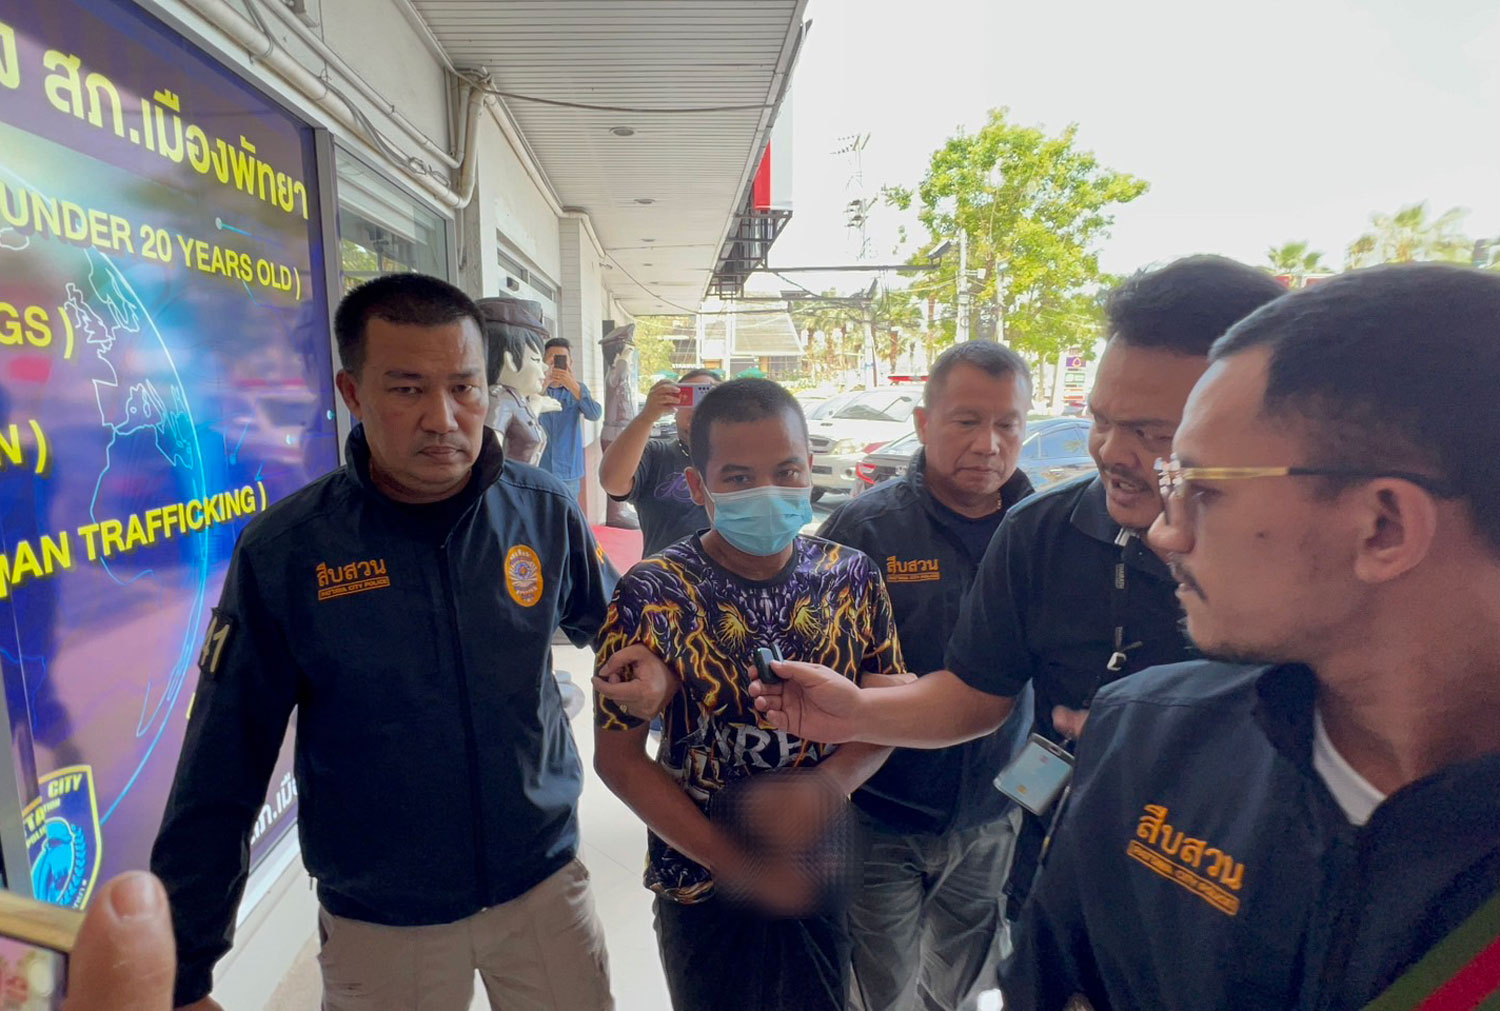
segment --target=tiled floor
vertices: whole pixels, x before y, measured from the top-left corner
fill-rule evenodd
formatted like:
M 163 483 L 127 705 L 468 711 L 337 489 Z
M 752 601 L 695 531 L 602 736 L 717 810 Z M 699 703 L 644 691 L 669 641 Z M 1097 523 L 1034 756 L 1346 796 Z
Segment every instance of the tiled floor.
M 618 1011 L 666 1011 L 669 1007 L 652 925 L 650 895 L 640 883 L 645 851 L 645 831 L 639 819 L 611 794 L 592 772 L 592 731 L 587 711 L 574 720 L 573 727 L 586 774 L 580 810 L 583 861 L 590 871 L 595 901 L 604 926 L 609 952 L 612 986 Z M 320 986 L 313 945 L 304 950 L 268 1006 L 268 1011 L 307 1011 L 318 1007 Z M 592 651 L 557 645 L 554 649 L 555 664 L 571 672 L 575 682 L 587 689 L 593 658 Z M 476 986 L 475 1011 L 489 1008 L 481 987 Z

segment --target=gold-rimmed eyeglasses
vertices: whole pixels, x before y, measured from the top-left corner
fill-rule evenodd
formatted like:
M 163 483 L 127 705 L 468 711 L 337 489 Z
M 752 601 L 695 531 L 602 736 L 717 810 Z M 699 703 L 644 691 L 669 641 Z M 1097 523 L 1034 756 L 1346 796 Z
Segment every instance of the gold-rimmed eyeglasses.
M 1192 481 L 1223 481 L 1283 477 L 1320 477 L 1361 481 L 1389 479 L 1406 481 L 1440 498 L 1458 498 L 1461 494 L 1445 481 L 1431 476 L 1400 470 L 1378 471 L 1329 467 L 1267 466 L 1216 467 L 1212 466 L 1183 466 L 1175 454 L 1169 460 L 1156 460 L 1155 465 L 1166 523 L 1176 527 L 1190 525 L 1196 517 L 1192 496 L 1184 494 L 1185 487 Z

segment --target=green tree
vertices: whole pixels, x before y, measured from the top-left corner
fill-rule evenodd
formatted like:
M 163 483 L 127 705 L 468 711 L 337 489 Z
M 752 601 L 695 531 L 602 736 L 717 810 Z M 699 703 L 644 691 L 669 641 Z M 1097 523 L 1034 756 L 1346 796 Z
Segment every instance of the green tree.
M 676 372 L 671 358 L 676 347 L 671 337 L 675 333 L 685 330 L 690 332 L 695 325 L 691 316 L 643 316 L 637 318 L 634 340 L 639 353 L 639 372 L 641 391 L 646 392 L 657 380 L 657 374 L 663 372 Z
M 1308 241 L 1289 241 L 1280 246 L 1269 249 L 1267 255 L 1269 265 L 1275 273 L 1290 275 L 1294 279 L 1294 283 L 1299 286 L 1308 275 L 1322 272 L 1326 269 L 1323 264 L 1323 253 L 1310 250 Z
M 1474 244 L 1459 228 L 1468 211 L 1462 208 L 1452 208 L 1433 220 L 1428 217 L 1426 201 L 1403 207 L 1393 214 L 1374 214 L 1371 218 L 1371 229 L 1354 240 L 1347 249 L 1347 267 L 1356 268 L 1382 263 L 1425 261 L 1471 262 Z
M 901 354 L 910 348 L 911 343 L 921 338 L 924 320 L 924 311 L 916 293 L 908 289 L 884 288 L 869 306 L 869 320 L 878 354 L 885 358 L 890 372 L 896 372 Z
M 928 170 L 915 191 L 899 187 L 887 188 L 887 201 L 904 210 L 915 204 L 930 240 L 912 262 L 921 262 L 937 242 L 957 239 L 960 229 L 968 233 L 972 334 L 984 309 L 999 317 L 1006 340 L 1019 351 L 1045 361 L 1057 361 L 1065 351 L 1091 345 L 1099 317 L 1097 294 L 1104 280 L 1098 265 L 1098 246 L 1114 221 L 1114 209 L 1138 198 L 1149 189 L 1145 180 L 1101 166 L 1093 154 L 1076 147 L 1076 124 L 1055 135 L 1008 121 L 1008 110 L 998 108 L 976 134 L 955 135 L 931 156 Z M 937 268 L 911 287 L 919 297 L 932 297 L 943 309 L 938 320 L 937 347 L 952 342 L 957 330 L 952 308 L 959 287 L 957 250 L 944 257 Z
M 830 289 L 821 296 L 791 303 L 793 322 L 804 336 L 809 376 L 815 384 L 836 379 L 858 364 L 863 337 L 861 312 L 850 296 L 842 296 Z

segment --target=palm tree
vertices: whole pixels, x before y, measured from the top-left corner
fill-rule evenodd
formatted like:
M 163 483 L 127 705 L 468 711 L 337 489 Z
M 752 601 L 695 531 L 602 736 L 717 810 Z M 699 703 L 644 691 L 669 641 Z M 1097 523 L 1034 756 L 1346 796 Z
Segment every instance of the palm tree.
M 1435 219 L 1428 218 L 1426 201 L 1403 207 L 1392 215 L 1376 214 L 1371 217 L 1372 230 L 1359 237 L 1349 246 L 1347 258 L 1350 267 L 1361 267 L 1379 263 L 1427 261 L 1471 262 L 1473 242 L 1460 232 L 1459 226 L 1467 211 L 1459 207 L 1452 208 Z
M 895 372 L 898 366 L 898 359 L 905 343 L 903 337 L 909 338 L 920 330 L 924 321 L 922 309 L 913 293 L 906 289 L 887 289 L 883 290 L 871 306 L 871 322 L 878 348 L 883 344 L 890 371 Z
M 1308 275 L 1322 272 L 1324 268 L 1322 263 L 1323 253 L 1309 250 L 1309 242 L 1305 241 L 1288 241 L 1281 246 L 1268 249 L 1267 256 L 1272 270 L 1279 274 L 1290 275 L 1293 280 L 1293 287 L 1301 287 Z
M 858 344 L 864 339 L 861 324 L 862 314 L 834 291 L 826 292 L 823 299 L 811 298 L 793 304 L 793 318 L 800 331 L 807 335 L 807 358 L 812 367 L 812 379 L 819 381 L 838 376 L 847 370 L 850 359 L 859 360 Z M 822 337 L 821 344 L 816 343 L 818 334 Z

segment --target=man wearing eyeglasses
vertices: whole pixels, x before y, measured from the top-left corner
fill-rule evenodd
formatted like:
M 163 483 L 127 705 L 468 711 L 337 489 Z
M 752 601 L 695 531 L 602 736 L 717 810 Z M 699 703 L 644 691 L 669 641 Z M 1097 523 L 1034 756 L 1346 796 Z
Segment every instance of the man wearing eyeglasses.
M 1221 257 L 1196 256 L 1132 277 L 1112 294 L 1105 310 L 1109 336 L 1089 401 L 1094 423 L 1089 445 L 1100 474 L 1034 495 L 1010 511 L 992 539 L 947 646 L 945 667 L 911 685 L 866 692 L 808 665 L 786 664 L 781 685 L 753 685 L 770 722 L 815 740 L 856 740 L 910 747 L 942 747 L 990 733 L 1003 722 L 1028 682 L 1036 693 L 1035 731 L 1061 744 L 1077 737 L 1097 688 L 1150 666 L 1192 657 L 1179 628 L 1181 612 L 1167 565 L 1139 539 L 1161 511 L 1153 462 L 1168 454 L 1188 393 L 1207 366 L 1207 350 L 1232 324 L 1285 292 L 1266 272 Z M 1009 890 L 1014 913 L 1029 887 L 1046 830 L 1042 820 L 1030 815 L 1017 844 Z
M 1005 983 L 1007 1009 L 1058 1009 L 1079 992 L 1096 1008 L 1471 1009 L 1500 1004 L 1500 436 L 1500 405 L 1460 394 L 1500 381 L 1500 276 L 1455 266 L 1409 265 L 1352 272 L 1254 313 L 1219 342 L 1189 401 L 1160 481 L 1166 506 L 1149 539 L 1171 561 L 1191 638 L 1209 660 L 1151 671 L 1100 692 L 1082 740 L 1073 792 L 1025 922 L 1021 948 Z

